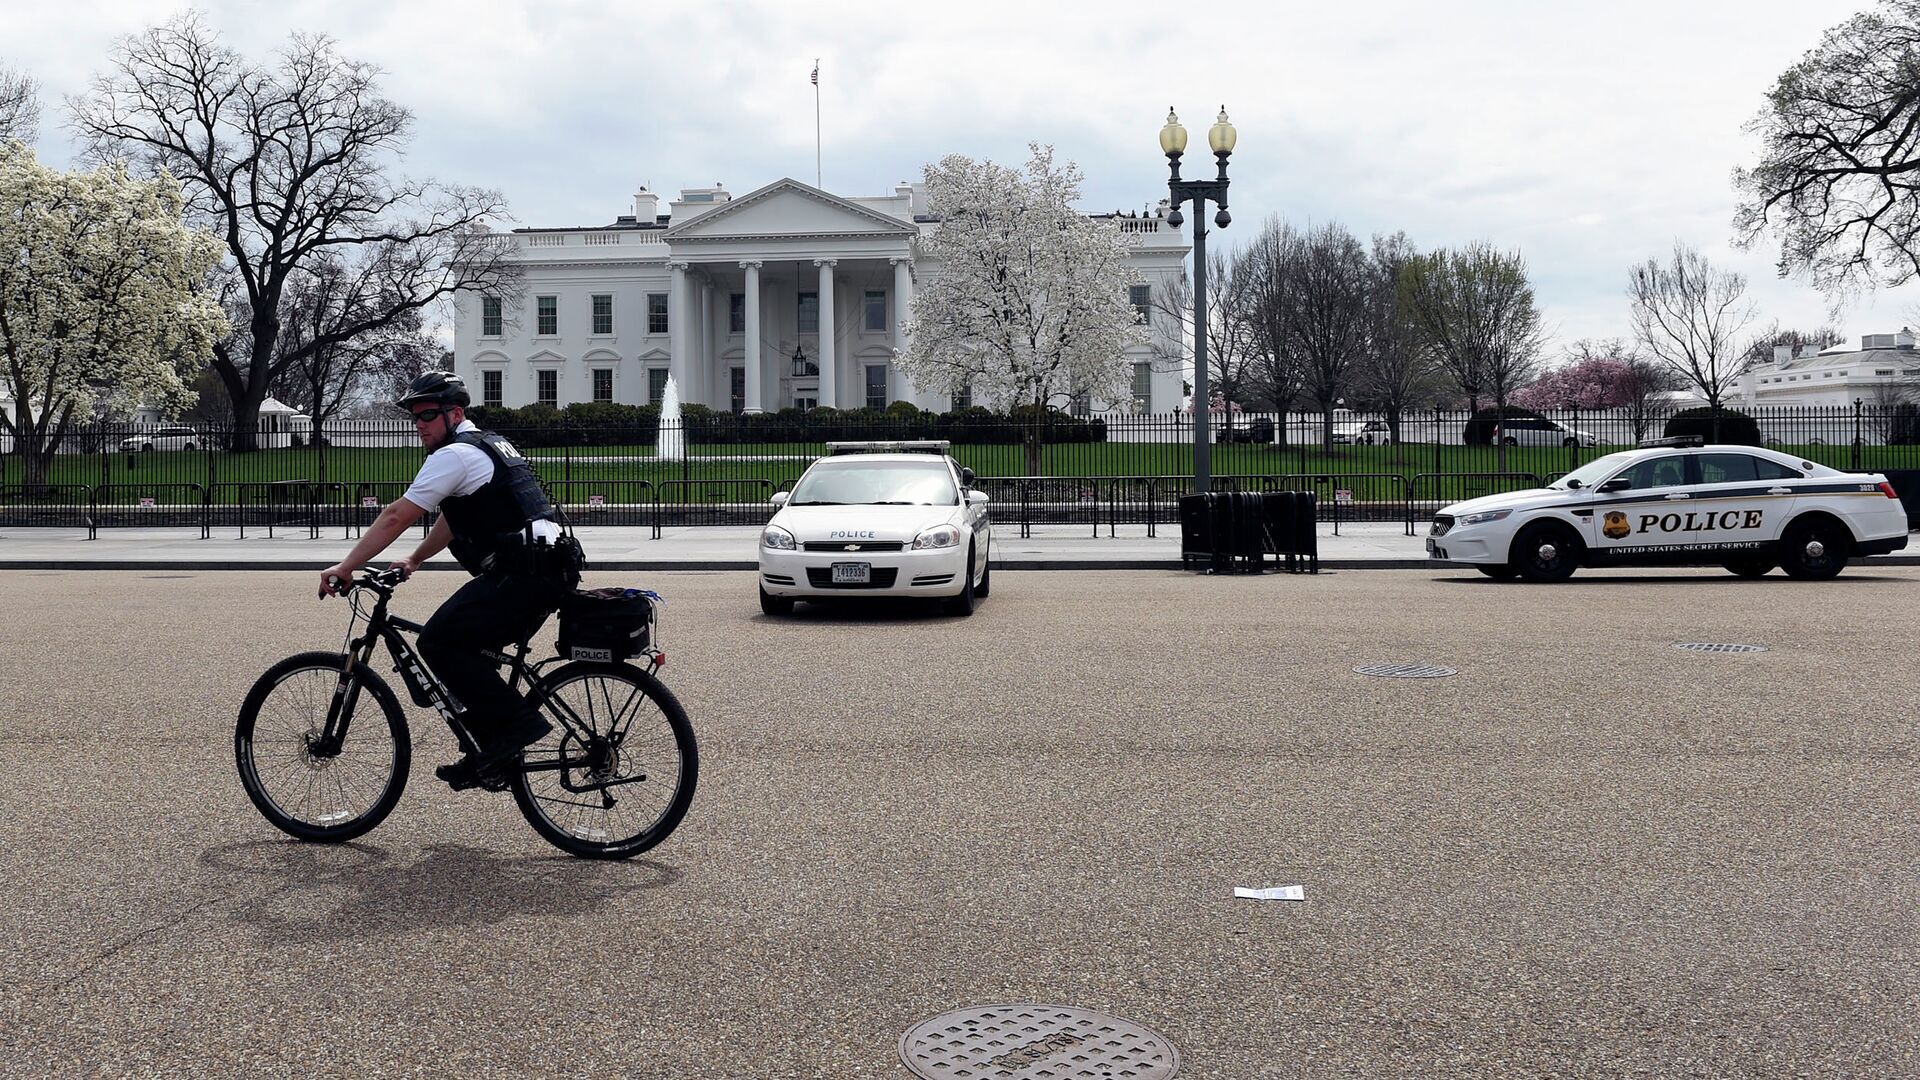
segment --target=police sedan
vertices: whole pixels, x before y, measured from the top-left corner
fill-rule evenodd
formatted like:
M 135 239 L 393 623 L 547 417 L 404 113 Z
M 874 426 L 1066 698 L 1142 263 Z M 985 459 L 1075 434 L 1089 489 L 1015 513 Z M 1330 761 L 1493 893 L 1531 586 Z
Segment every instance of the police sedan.
M 1426 545 L 1430 558 L 1471 564 L 1488 577 L 1546 582 L 1566 580 L 1579 566 L 1656 565 L 1719 565 L 1741 577 L 1759 577 L 1778 567 L 1795 579 L 1816 580 L 1835 577 L 1851 557 L 1903 550 L 1908 534 L 1906 516 L 1894 489 L 1883 475 L 1843 472 L 1772 450 L 1671 439 L 1600 457 L 1544 488 L 1482 497 L 1442 507 L 1433 520 Z
M 970 489 L 974 474 L 947 457 L 948 442 L 931 440 L 877 443 L 829 443 L 830 455 L 813 463 L 788 492 L 773 495 L 776 512 L 762 534 L 758 558 L 760 603 L 769 615 L 790 613 L 796 600 L 873 596 L 942 598 L 949 612 L 968 616 L 990 589 L 991 532 L 986 493 Z

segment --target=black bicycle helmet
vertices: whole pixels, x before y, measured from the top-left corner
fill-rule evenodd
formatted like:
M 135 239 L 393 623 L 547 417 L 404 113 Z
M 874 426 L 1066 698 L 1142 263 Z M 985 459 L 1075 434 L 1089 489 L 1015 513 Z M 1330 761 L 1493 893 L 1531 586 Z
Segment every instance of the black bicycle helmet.
M 427 371 L 412 380 L 403 396 L 395 403 L 398 408 L 409 411 L 412 404 L 425 402 L 466 407 L 470 404 L 471 398 L 463 379 L 457 374 L 441 371 Z

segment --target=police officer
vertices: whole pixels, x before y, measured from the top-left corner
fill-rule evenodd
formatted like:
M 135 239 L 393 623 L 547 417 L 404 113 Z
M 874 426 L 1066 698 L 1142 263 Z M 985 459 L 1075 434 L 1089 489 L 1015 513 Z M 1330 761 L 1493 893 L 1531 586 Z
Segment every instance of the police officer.
M 397 405 L 409 412 L 429 457 L 406 492 L 383 510 L 345 559 L 321 573 L 320 596 L 342 591 L 354 571 L 378 555 L 426 513 L 438 510 L 441 516 L 415 551 L 391 564 L 406 576 L 446 547 L 473 577 L 436 611 L 418 636 L 419 649 L 431 668 L 466 710 L 462 719 L 480 748 L 435 773 L 457 790 L 476 786 L 486 775 L 550 732 L 552 726 L 502 679 L 498 666 L 481 653 L 528 639 L 556 609 L 562 595 L 579 583 L 579 546 L 557 523 L 558 514 L 529 463 L 504 437 L 478 429 L 464 414 L 471 397 L 459 375 L 431 370 L 414 379 Z

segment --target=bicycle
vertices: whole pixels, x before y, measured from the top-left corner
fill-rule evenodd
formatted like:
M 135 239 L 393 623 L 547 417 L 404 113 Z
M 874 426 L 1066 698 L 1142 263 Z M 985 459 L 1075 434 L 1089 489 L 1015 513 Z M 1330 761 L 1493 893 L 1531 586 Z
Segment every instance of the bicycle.
M 412 749 L 406 718 L 393 691 L 372 666 L 375 645 L 383 642 L 415 705 L 433 709 L 451 728 L 465 753 L 477 749 L 455 700 L 402 634 L 419 635 L 422 625 L 388 613 L 388 605 L 404 574 L 394 569 L 356 572 L 347 592 L 352 609 L 344 652 L 304 652 L 275 663 L 255 682 L 242 705 L 235 732 L 236 763 L 248 797 L 272 825 L 301 840 L 336 844 L 363 835 L 381 823 L 395 807 L 408 780 Z M 558 655 L 527 665 L 530 640 L 487 656 L 511 670 L 510 687 L 529 686 L 531 701 L 554 721 L 554 730 L 482 780 L 488 791 L 511 790 L 522 814 L 541 837 L 574 856 L 625 859 L 657 845 L 673 831 L 687 811 L 697 782 L 697 747 L 685 710 L 656 676 L 665 656 L 656 646 L 657 614 L 649 616 L 641 667 L 614 656 L 584 661 Z M 370 696 L 386 724 L 356 722 L 356 709 Z M 368 593 L 377 598 L 369 612 L 361 608 Z

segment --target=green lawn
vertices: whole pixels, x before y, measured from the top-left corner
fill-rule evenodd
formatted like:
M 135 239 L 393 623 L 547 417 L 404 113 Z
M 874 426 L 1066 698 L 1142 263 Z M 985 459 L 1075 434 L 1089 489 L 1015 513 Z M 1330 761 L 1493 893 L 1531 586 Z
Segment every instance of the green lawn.
M 243 455 L 216 451 L 58 456 L 46 481 L 58 485 L 250 484 L 293 479 L 354 485 L 363 483 L 404 484 L 413 477 L 423 457 L 416 448 L 334 448 L 269 449 Z M 1278 448 L 1269 445 L 1223 444 L 1212 448 L 1213 475 L 1323 475 L 1453 473 L 1523 472 L 1549 478 L 1616 448 L 1575 452 L 1557 448 L 1508 448 L 1503 465 L 1495 448 L 1421 444 L 1388 447 Z M 686 462 L 658 462 L 650 445 L 529 449 L 543 478 L 550 483 L 769 480 L 775 487 L 798 476 L 812 457 L 825 451 L 822 444 L 791 443 L 695 447 Z M 1050 444 L 1044 451 L 1042 474 L 1062 477 L 1185 476 L 1193 472 L 1190 444 L 1144 443 Z M 984 478 L 1025 475 L 1023 448 L 1016 445 L 963 445 L 952 448 L 954 458 Z M 1859 467 L 1867 469 L 1920 468 L 1920 446 L 1863 446 Z M 1838 468 L 1855 468 L 1850 446 L 1777 447 Z M 23 463 L 17 455 L 0 455 L 0 487 L 23 482 Z M 235 490 L 217 487 L 216 501 L 235 502 Z

